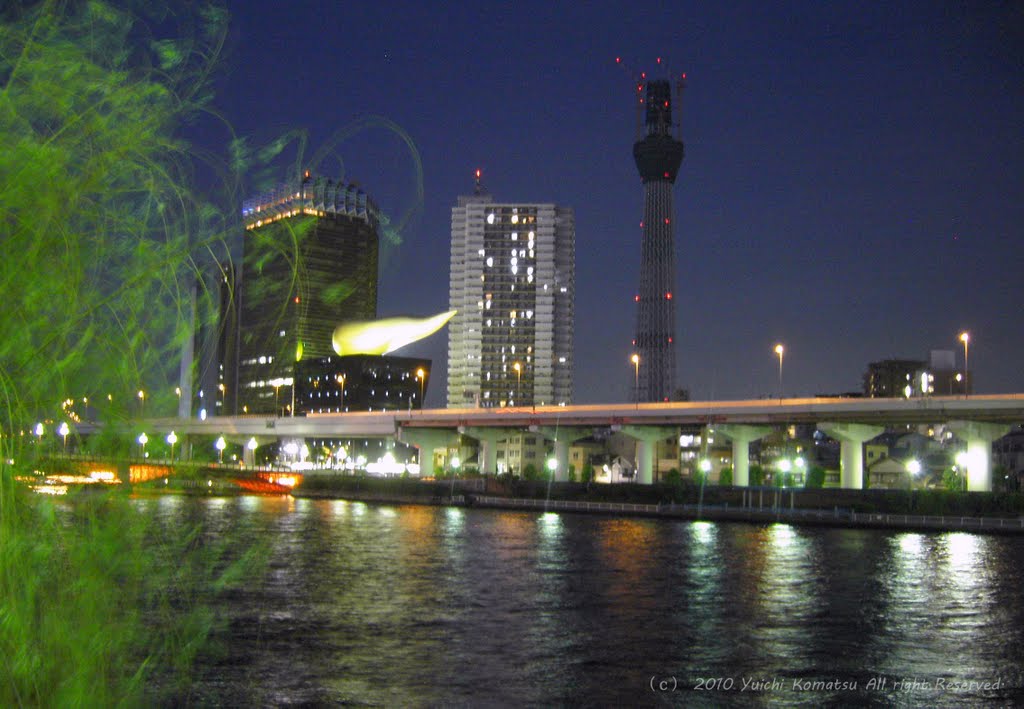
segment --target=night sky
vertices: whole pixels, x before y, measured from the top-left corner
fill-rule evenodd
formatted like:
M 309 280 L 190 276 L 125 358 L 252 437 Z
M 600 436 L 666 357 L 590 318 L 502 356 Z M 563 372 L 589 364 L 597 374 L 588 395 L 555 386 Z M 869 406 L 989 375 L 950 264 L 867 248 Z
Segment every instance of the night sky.
M 380 316 L 432 314 L 447 309 L 450 211 L 458 195 L 471 193 L 475 168 L 496 200 L 550 202 L 572 206 L 576 215 L 575 403 L 632 399 L 631 341 L 635 325 L 643 192 L 631 155 L 638 121 L 635 109 L 632 71 L 668 75 L 688 74 L 681 125 L 687 153 L 674 191 L 676 215 L 678 384 L 696 400 L 754 398 L 778 392 L 777 341 L 786 345 L 782 379 L 787 396 L 858 391 L 867 362 L 888 358 L 926 358 L 932 349 L 954 350 L 962 363 L 958 332 L 970 330 L 970 363 L 977 392 L 1024 392 L 1024 245 L 1024 4 L 1010 2 L 556 3 L 470 3 L 229 0 L 232 28 L 217 104 L 236 133 L 259 145 L 297 128 L 308 132 L 307 156 L 356 121 L 378 115 L 402 127 L 422 154 L 424 202 L 400 246 L 388 252 L 380 288 Z M 415 206 L 416 172 L 403 139 L 378 121 L 338 142 L 319 172 L 358 181 L 394 220 Z M 397 353 L 434 359 L 428 406 L 444 406 L 448 336 L 443 332 Z

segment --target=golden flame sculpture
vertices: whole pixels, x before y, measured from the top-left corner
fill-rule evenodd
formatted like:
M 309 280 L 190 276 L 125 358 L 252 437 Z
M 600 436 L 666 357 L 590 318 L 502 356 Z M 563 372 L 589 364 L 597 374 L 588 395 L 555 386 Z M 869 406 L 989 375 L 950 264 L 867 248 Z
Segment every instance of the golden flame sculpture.
M 431 335 L 440 329 L 458 312 L 452 310 L 425 318 L 394 318 L 365 322 L 354 322 L 340 325 L 333 331 L 332 342 L 335 352 L 340 356 L 361 354 L 384 355 Z

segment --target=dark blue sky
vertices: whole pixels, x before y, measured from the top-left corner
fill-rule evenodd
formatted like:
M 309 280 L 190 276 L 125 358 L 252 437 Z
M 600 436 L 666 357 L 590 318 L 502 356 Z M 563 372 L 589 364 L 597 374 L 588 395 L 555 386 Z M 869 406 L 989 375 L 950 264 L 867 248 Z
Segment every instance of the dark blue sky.
M 784 389 L 794 395 L 858 390 L 867 362 L 892 357 L 926 359 L 931 349 L 956 349 L 960 330 L 971 331 L 970 362 L 978 392 L 1024 392 L 1024 5 L 1009 2 L 555 3 L 470 3 L 229 0 L 233 30 L 218 105 L 236 132 L 260 144 L 296 128 L 309 132 L 309 155 L 339 130 L 373 114 L 402 126 L 422 154 L 425 204 L 384 267 L 379 314 L 428 315 L 447 308 L 450 211 L 458 195 L 472 191 L 472 170 L 482 168 L 486 186 L 499 201 L 542 201 L 570 205 L 577 212 L 576 403 L 629 400 L 633 376 L 630 362 L 640 253 L 641 185 L 630 153 L 636 126 L 632 77 L 613 60 L 652 72 L 660 55 L 674 74 L 688 73 L 682 121 L 686 155 L 675 189 L 679 381 L 696 399 L 756 397 L 777 392 L 776 341 L 785 343 Z M 346 137 L 320 171 L 355 179 L 393 216 L 407 211 L 415 194 L 415 169 L 398 135 L 379 125 Z M 435 360 L 428 405 L 444 405 L 447 336 L 440 334 L 400 352 Z

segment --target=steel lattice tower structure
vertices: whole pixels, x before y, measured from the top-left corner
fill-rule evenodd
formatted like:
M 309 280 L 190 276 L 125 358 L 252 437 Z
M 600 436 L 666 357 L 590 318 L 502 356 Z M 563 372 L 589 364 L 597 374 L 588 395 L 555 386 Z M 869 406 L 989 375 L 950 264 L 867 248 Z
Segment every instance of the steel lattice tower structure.
M 673 299 L 675 283 L 673 188 L 684 153 L 683 143 L 674 136 L 672 128 L 672 92 L 669 80 L 643 80 L 637 83 L 638 99 L 644 118 L 640 139 L 633 145 L 633 155 L 644 186 L 644 215 L 642 225 L 642 248 L 640 282 L 636 298 L 638 305 L 637 328 L 633 344 L 639 359 L 636 397 L 638 401 L 669 401 L 675 393 L 675 308 Z M 677 84 L 677 96 L 681 95 L 683 84 Z

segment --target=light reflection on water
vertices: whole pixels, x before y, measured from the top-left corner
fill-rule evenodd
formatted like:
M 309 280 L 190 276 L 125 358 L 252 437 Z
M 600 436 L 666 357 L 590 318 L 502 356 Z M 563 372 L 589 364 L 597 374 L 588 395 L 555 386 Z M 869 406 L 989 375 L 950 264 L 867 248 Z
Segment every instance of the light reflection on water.
M 366 703 L 390 705 L 459 704 L 671 704 L 711 706 L 953 704 L 1012 697 L 1022 683 L 1024 616 L 1016 579 L 1024 554 L 1017 538 L 955 534 L 930 535 L 774 525 L 759 526 L 433 507 L 396 506 L 283 498 L 168 498 L 148 507 L 171 524 L 202 518 L 213 533 L 242 528 L 269 544 L 270 556 L 265 582 L 237 593 L 219 611 L 231 621 L 225 637 L 228 656 L 208 665 L 187 700 L 200 704 L 249 705 Z M 949 693 L 930 688 L 894 689 L 895 680 L 1002 680 L 1002 690 Z M 732 679 L 732 691 L 696 692 L 692 687 L 702 678 Z M 856 682 L 856 688 L 794 689 L 793 681 Z M 674 677 L 678 691 L 657 695 L 650 690 L 653 677 Z M 743 681 L 765 681 L 760 691 L 739 692 Z M 866 688 L 872 677 L 886 678 L 886 688 Z

